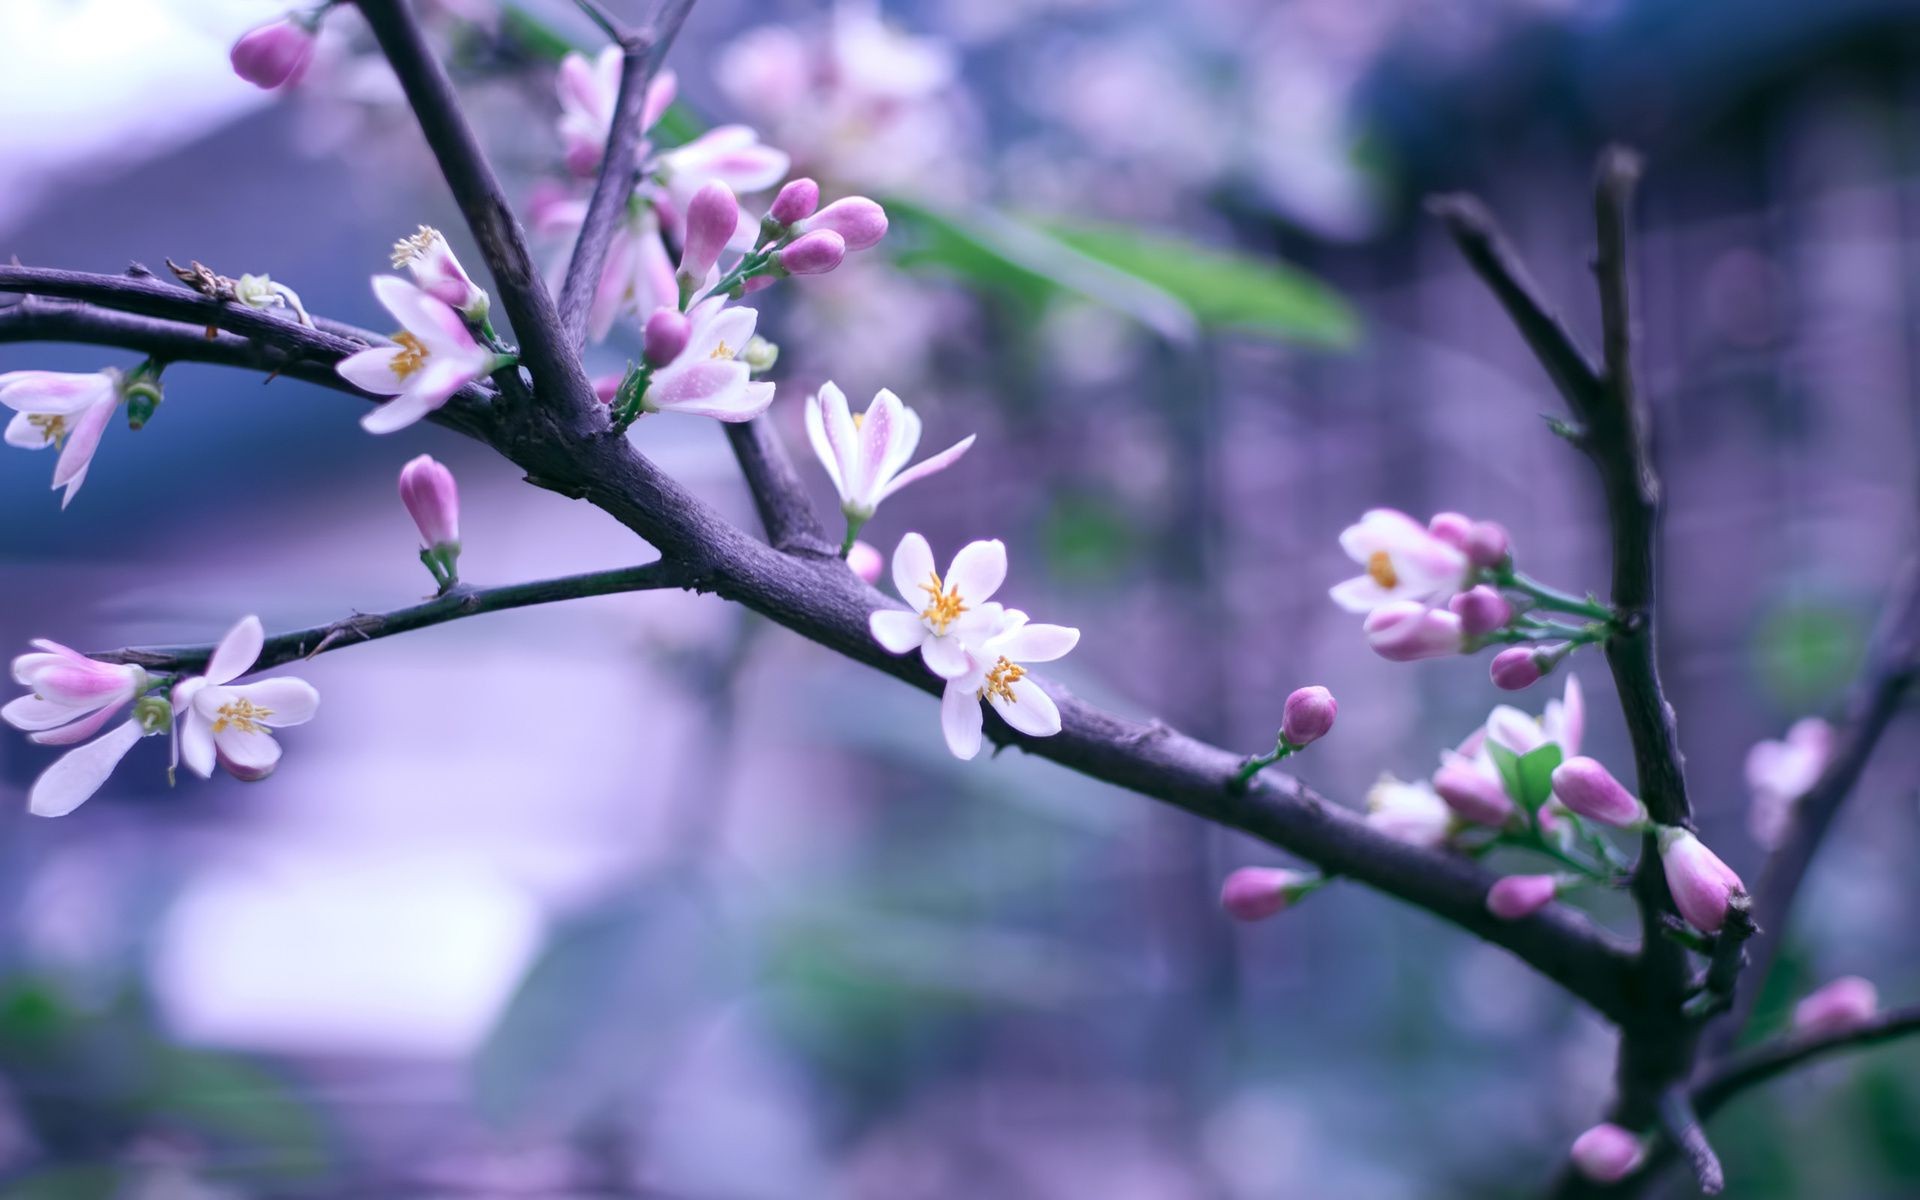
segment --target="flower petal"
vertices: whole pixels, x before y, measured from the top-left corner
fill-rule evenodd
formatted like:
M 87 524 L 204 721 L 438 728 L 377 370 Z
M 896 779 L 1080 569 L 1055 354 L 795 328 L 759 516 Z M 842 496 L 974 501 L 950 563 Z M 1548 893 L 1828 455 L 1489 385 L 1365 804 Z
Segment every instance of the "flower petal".
M 936 573 L 931 549 L 926 539 L 917 532 L 910 532 L 903 536 L 894 553 L 892 560 L 892 577 L 900 597 L 910 606 L 921 603 L 925 593 L 921 587 L 933 579 Z
M 30 734 L 30 740 L 40 745 L 70 745 L 90 737 L 102 727 L 124 705 L 124 701 L 104 706 L 82 719 L 56 729 Z
M 416 391 L 409 391 L 365 413 L 360 420 L 363 429 L 370 434 L 383 435 L 408 427 L 425 418 L 433 409 L 427 394 Z
M 1056 705 L 1048 694 L 1029 678 L 1021 678 L 1008 687 L 1014 698 L 1008 701 L 995 693 L 989 693 L 989 700 L 1002 718 L 1015 729 L 1031 736 L 1042 737 L 1055 735 L 1061 730 L 1061 719 Z
M 1080 639 L 1080 630 L 1050 623 L 1024 624 L 993 640 L 986 648 L 986 653 L 999 655 L 1019 663 L 1037 663 L 1057 660 L 1072 650 Z
M 49 415 L 70 415 L 80 412 L 117 395 L 117 382 L 115 376 L 106 372 L 74 373 L 27 370 L 0 374 L 0 403 L 21 413 Z
M 44 449 L 53 444 L 46 430 L 34 423 L 32 419 L 35 414 L 18 412 L 9 420 L 4 433 L 4 439 L 7 444 L 19 448 L 33 450 Z
M 230 724 L 224 728 L 212 731 L 211 738 L 219 760 L 234 776 L 252 781 L 263 778 L 273 770 L 282 755 L 281 747 L 271 734 L 263 730 L 249 730 Z
M 895 475 L 882 491 L 878 499 L 883 500 L 912 483 L 943 470 L 959 459 L 974 443 L 976 435 L 969 435 L 960 442 L 908 469 Z
M 0 708 L 0 719 L 21 731 L 35 731 L 51 729 L 74 721 L 85 715 L 89 709 L 84 707 L 57 703 L 31 694 L 16 698 Z
M 916 412 L 888 389 L 883 389 L 876 396 L 875 403 L 879 402 L 880 396 L 892 397 L 899 411 L 895 435 L 890 441 L 888 454 L 877 475 L 877 482 L 883 483 L 890 480 L 904 468 L 917 448 L 922 432 L 922 421 Z
M 278 729 L 303 724 L 314 718 L 320 699 L 317 690 L 306 681 L 295 677 L 273 677 L 255 683 L 229 688 L 229 692 L 252 703 L 255 707 L 268 710 L 269 715 L 260 718 L 261 723 Z
M 203 677 L 209 685 L 225 684 L 247 672 L 258 659 L 264 644 L 263 627 L 258 617 L 250 614 L 239 620 L 222 639 L 211 655 Z
M 745 390 L 751 373 L 746 363 L 729 360 L 706 359 L 679 363 L 656 374 L 643 395 L 643 406 L 654 411 L 671 411 L 685 406 L 723 403 Z
M 68 494 L 69 501 L 97 450 L 105 430 L 117 408 L 117 401 L 108 401 L 97 404 L 84 412 L 74 424 L 56 465 L 51 487 L 58 488 L 71 484 Z
M 931 631 L 915 613 L 889 609 L 874 612 L 869 619 L 870 630 L 878 643 L 892 654 L 904 654 L 921 646 Z
M 418 337 L 428 350 L 430 357 L 443 354 L 460 355 L 472 352 L 477 345 L 460 315 L 452 308 L 409 281 L 393 274 L 373 277 L 372 285 L 377 297 L 407 331 Z
M 953 680 L 965 676 L 974 666 L 974 661 L 959 638 L 951 636 L 934 636 L 923 642 L 920 647 L 925 665 L 935 674 L 944 679 Z
M 336 373 L 353 385 L 367 392 L 379 395 L 396 395 L 406 390 L 408 384 L 392 370 L 393 361 L 403 352 L 400 346 L 379 346 L 355 353 L 336 364 Z
M 1329 595 L 1344 610 L 1356 613 L 1370 613 L 1374 609 L 1401 597 L 1394 592 L 1383 588 L 1369 575 L 1360 575 L 1339 583 L 1329 590 Z
M 845 501 L 847 494 L 835 449 L 827 435 L 825 423 L 821 411 L 820 395 L 817 393 L 806 398 L 803 410 L 804 424 L 811 447 L 832 481 L 837 494 Z
M 687 415 L 707 417 L 725 422 L 733 423 L 751 420 L 766 411 L 774 399 L 775 386 L 771 381 L 748 382 L 742 387 L 726 390 L 713 397 L 681 403 L 670 411 Z
M 36 780 L 29 794 L 29 810 L 35 815 L 47 817 L 65 816 L 96 793 L 144 732 L 138 721 L 128 720 L 94 741 L 69 752 L 54 763 Z
M 216 756 L 212 723 L 196 709 L 185 710 L 179 731 L 176 748 L 181 762 L 192 772 L 202 778 L 209 778 L 215 765 Z
M 967 605 L 976 606 L 988 600 L 1004 581 L 1008 566 L 1005 545 L 997 539 L 970 542 L 955 556 L 945 581 L 948 589 L 956 591 Z
M 958 759 L 969 760 L 977 756 L 982 744 L 983 715 L 976 692 L 950 682 L 943 693 L 941 705 L 941 719 L 943 732 L 949 749 Z

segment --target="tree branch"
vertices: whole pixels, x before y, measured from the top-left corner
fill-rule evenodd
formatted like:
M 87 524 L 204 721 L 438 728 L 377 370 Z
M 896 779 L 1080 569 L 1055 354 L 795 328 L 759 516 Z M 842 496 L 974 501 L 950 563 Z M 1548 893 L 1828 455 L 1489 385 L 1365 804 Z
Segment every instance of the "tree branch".
M 1811 1061 L 1845 1051 L 1861 1049 L 1920 1032 L 1920 1003 L 1882 1012 L 1858 1027 L 1827 1034 L 1811 1035 L 1797 1034 L 1776 1039 L 1730 1057 L 1701 1079 L 1692 1089 L 1695 1104 L 1702 1117 L 1708 1117 L 1738 1094 Z
M 832 555 L 836 548 L 830 543 L 790 457 L 764 416 L 746 422 L 725 424 L 726 434 L 755 502 L 755 506 L 770 543 L 781 551 Z
M 649 87 L 695 0 L 664 0 L 652 21 L 640 32 L 627 32 L 595 5 L 585 7 L 621 47 L 623 54 L 618 96 L 600 170 L 565 276 L 558 309 L 569 346 L 577 350 L 585 344 L 587 319 L 616 225 L 623 219 L 633 190 L 640 149 L 644 139 L 643 116 Z
M 337 649 L 482 614 L 585 597 L 695 586 L 695 575 L 677 563 L 662 560 L 642 565 L 489 588 L 475 588 L 463 585 L 423 603 L 383 613 L 357 614 L 334 622 L 267 638 L 252 671 L 261 671 Z M 202 670 L 216 647 L 212 644 L 190 646 L 130 648 L 92 654 L 100 661 L 135 664 L 152 671 L 191 672 Z

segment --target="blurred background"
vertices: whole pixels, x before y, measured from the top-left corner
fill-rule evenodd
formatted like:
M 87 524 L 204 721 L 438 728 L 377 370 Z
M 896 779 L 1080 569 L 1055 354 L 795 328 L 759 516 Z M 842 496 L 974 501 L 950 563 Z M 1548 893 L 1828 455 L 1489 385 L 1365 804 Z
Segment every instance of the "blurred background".
M 93 802 L 63 821 L 27 817 L 24 792 L 53 755 L 10 734 L 0 750 L 0 1195 L 27 1197 L 430 1196 L 1364 1198 L 1532 1196 L 1609 1094 L 1610 1032 L 1504 953 L 1352 885 L 1260 926 L 1230 925 L 1215 899 L 1225 871 L 1283 860 L 1261 845 L 1018 754 L 960 764 L 946 754 L 929 700 L 710 598 L 646 593 L 466 620 L 302 664 L 325 701 L 269 781 L 166 784 L 161 739 L 142 743 Z M 1590 472 L 1535 416 L 1560 410 L 1546 380 L 1420 205 L 1433 191 L 1472 189 L 1500 212 L 1542 285 L 1592 341 L 1590 162 L 1609 138 L 1648 155 L 1638 259 L 1642 359 L 1670 501 L 1662 650 L 1705 837 L 1750 880 L 1759 866 L 1742 766 L 1749 745 L 1838 706 L 1888 582 L 1914 549 L 1920 344 L 1920 12 L 1897 0 L 1620 0 L 919 0 L 884 5 L 702 0 L 676 48 L 684 127 L 746 120 L 829 187 L 883 198 L 894 233 L 835 274 L 766 293 L 761 330 L 782 344 L 772 419 L 832 512 L 800 427 L 801 397 L 831 378 L 857 403 L 888 386 L 923 413 L 930 448 L 981 435 L 958 467 L 889 501 L 866 537 L 1006 538 L 1013 563 L 1005 600 L 1085 633 L 1056 676 L 1086 697 L 1248 752 L 1268 747 L 1287 691 L 1323 682 L 1341 698 L 1341 725 L 1297 767 L 1322 792 L 1355 805 L 1380 771 L 1420 778 L 1498 702 L 1482 657 L 1406 666 L 1379 661 L 1325 589 L 1351 572 L 1334 539 L 1364 508 L 1456 509 L 1508 525 L 1527 571 L 1573 590 L 1605 587 L 1604 544 Z M 385 329 L 366 281 L 417 223 L 439 225 L 478 276 L 478 257 L 356 13 L 332 15 L 315 68 L 291 94 L 259 93 L 227 69 L 231 40 L 280 6 L 248 0 L 12 0 L 0 9 L 0 254 L 97 272 L 194 257 L 227 274 L 268 271 L 320 314 Z M 393 477 L 421 451 L 453 465 L 465 495 L 463 576 L 481 585 L 647 560 L 652 552 L 598 512 L 533 487 L 481 449 L 429 425 L 371 440 L 351 400 L 301 383 L 185 365 L 146 430 L 113 428 L 70 510 L 46 490 L 51 457 L 0 451 L 0 646 L 46 635 L 83 648 L 212 640 L 245 612 L 280 630 L 417 601 L 429 589 Z M 1713 1123 L 1734 1196 L 1892 1196 L 1920 1193 L 1920 1047 L 1830 1063 L 1742 1099 Z M 1915 727 L 1899 719 L 1816 867 L 1760 1013 L 1764 1029 L 1813 983 L 1858 972 L 1901 1001 L 1917 989 Z M 514 196 L 558 179 L 554 58 L 596 39 L 569 3 L 421 2 Z M 653 417 L 632 436 L 700 495 L 752 521 L 720 429 L 700 419 Z M 1589 751 L 1623 772 L 1631 761 L 1602 664 L 1572 659 L 1590 700 Z M 130 367 L 134 356 L 79 347 L 0 345 L 0 369 Z M 627 332 L 593 361 L 614 371 L 637 351 Z

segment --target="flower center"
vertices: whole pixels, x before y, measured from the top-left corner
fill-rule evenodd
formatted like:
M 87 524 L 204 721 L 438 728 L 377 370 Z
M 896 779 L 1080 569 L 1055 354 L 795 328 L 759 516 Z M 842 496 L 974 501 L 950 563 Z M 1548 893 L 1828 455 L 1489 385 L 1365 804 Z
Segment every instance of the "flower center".
M 736 351 L 722 339 L 712 352 L 709 358 L 720 360 L 732 360 L 736 355 Z
M 397 240 L 393 247 L 391 260 L 394 267 L 399 268 L 424 256 L 441 236 L 432 226 L 420 225 L 416 234 Z
M 57 449 L 62 449 L 68 433 L 65 416 L 48 414 L 29 414 L 27 419 L 30 426 L 40 431 L 45 443 L 50 443 Z
M 862 429 L 866 412 L 856 412 L 850 414 L 851 420 L 856 430 Z
M 1398 578 L 1388 552 L 1384 550 L 1377 550 L 1370 555 L 1367 561 L 1367 574 L 1382 588 L 1391 589 L 1397 585 Z
M 930 572 L 930 582 L 921 584 L 920 588 L 930 594 L 930 603 L 919 615 L 927 621 L 937 635 L 945 635 L 950 625 L 969 609 L 963 601 L 956 588 L 943 590 L 942 582 L 937 572 Z
M 431 353 L 416 335 L 405 331 L 393 334 L 393 340 L 401 351 L 391 360 L 390 369 L 396 378 L 404 380 L 422 367 Z
M 984 697 L 996 697 L 1008 703 L 1017 703 L 1017 699 L 1012 690 L 1012 685 L 1024 678 L 1026 671 L 1024 667 L 1014 663 L 1003 656 L 989 672 L 980 694 Z
M 257 733 L 265 731 L 261 719 L 272 715 L 272 710 L 256 706 L 248 699 L 238 698 L 222 705 L 217 711 L 217 719 L 213 725 L 213 732 L 218 733 L 230 728 L 246 733 Z

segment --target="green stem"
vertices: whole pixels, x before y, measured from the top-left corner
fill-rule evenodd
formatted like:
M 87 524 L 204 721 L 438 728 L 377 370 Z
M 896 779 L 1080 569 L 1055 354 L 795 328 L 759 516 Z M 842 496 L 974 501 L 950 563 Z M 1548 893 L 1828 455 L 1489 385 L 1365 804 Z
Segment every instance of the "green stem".
M 1254 777 L 1262 770 L 1282 760 L 1297 749 L 1282 736 L 1277 738 L 1274 751 L 1270 754 L 1251 756 L 1244 762 L 1228 784 L 1228 790 L 1235 794 L 1244 793 Z
M 1588 598 L 1584 598 L 1550 587 L 1509 568 L 1496 572 L 1495 581 L 1500 587 L 1521 592 L 1535 601 L 1540 607 L 1586 617 L 1594 621 L 1612 623 L 1616 616 L 1611 609 Z

